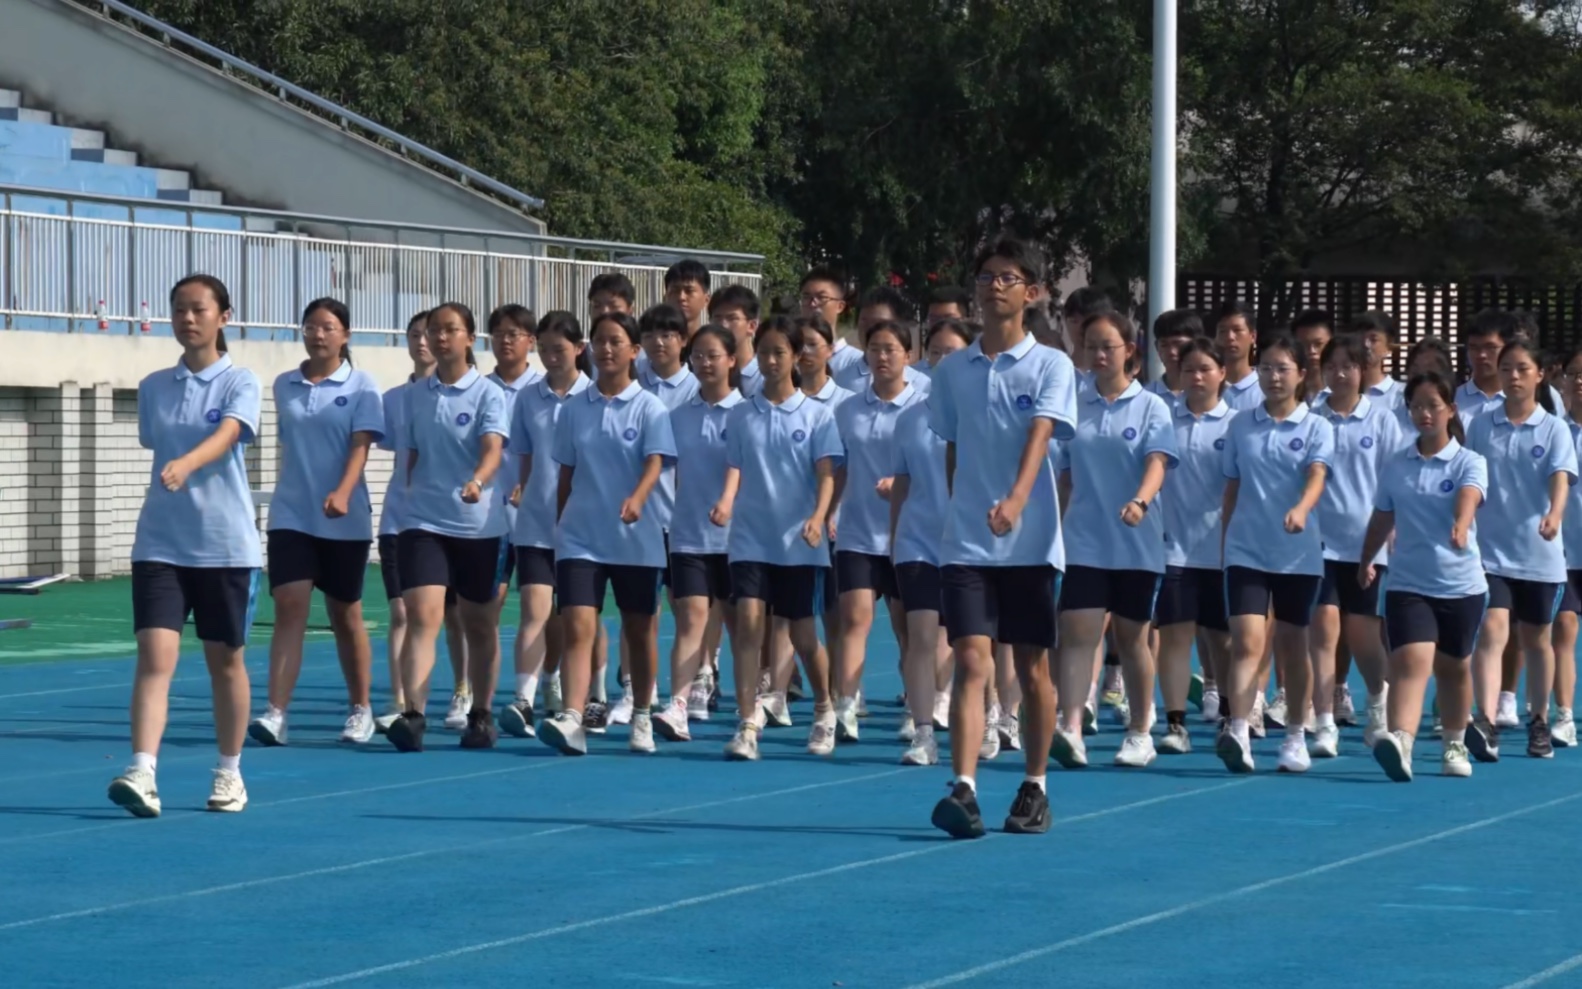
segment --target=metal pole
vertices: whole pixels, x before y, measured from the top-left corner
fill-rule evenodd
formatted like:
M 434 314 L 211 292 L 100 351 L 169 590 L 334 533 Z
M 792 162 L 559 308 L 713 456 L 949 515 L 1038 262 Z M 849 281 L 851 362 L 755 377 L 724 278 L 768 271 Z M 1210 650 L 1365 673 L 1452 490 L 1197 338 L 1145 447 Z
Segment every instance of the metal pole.
M 1150 259 L 1148 286 L 1150 379 L 1157 381 L 1164 371 L 1152 339 L 1152 323 L 1161 313 L 1175 306 L 1177 170 L 1176 162 L 1177 79 L 1177 0 L 1154 0 L 1152 111 Z

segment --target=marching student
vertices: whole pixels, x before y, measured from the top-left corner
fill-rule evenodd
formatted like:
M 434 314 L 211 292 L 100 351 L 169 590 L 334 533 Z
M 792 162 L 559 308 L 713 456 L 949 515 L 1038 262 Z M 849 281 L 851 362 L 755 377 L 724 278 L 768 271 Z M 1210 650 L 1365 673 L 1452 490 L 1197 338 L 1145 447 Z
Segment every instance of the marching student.
M 340 740 L 361 745 L 375 734 L 371 703 L 371 644 L 362 617 L 361 599 L 373 532 L 371 502 L 363 473 L 371 445 L 383 435 L 384 417 L 378 386 L 368 373 L 353 368 L 349 343 L 351 317 L 344 303 L 325 297 L 308 304 L 302 316 L 302 337 L 308 357 L 299 367 L 276 377 L 273 392 L 283 456 L 270 506 L 268 530 L 268 576 L 275 608 L 266 711 L 249 726 L 249 736 L 265 745 L 284 745 L 287 740 L 287 712 L 300 672 L 308 615 L 315 587 L 323 593 L 349 700 L 349 712 Z
M 1160 581 L 1165 570 L 1163 516 L 1151 511 L 1167 474 L 1179 461 L 1171 415 L 1165 401 L 1134 380 L 1139 358 L 1136 329 L 1125 315 L 1108 313 L 1088 317 L 1082 325 L 1082 337 L 1093 378 L 1077 399 L 1078 423 L 1075 436 L 1059 447 L 1058 464 L 1067 568 L 1060 587 L 1057 689 L 1063 724 L 1057 724 L 1050 754 L 1066 769 L 1088 765 L 1082 730 L 1085 702 L 1108 622 L 1121 660 L 1126 696 L 1138 700 L 1130 709 L 1130 722 L 1114 764 L 1140 768 L 1149 765 L 1157 755 L 1151 736 L 1155 668 L 1149 638 Z
M 994 667 L 994 641 L 1010 645 L 1023 690 L 1026 773 L 1004 825 L 1012 833 L 1045 833 L 1051 821 L 1044 782 L 1056 712 L 1047 659 L 1056 639 L 1055 601 L 1065 561 L 1051 440 L 1071 441 L 1077 426 L 1077 380 L 1069 357 L 1036 343 L 1023 326 L 1024 310 L 1042 291 L 1043 262 L 1036 247 L 1005 237 L 984 248 L 973 265 L 983 332 L 973 344 L 947 358 L 936 368 L 929 402 L 931 427 L 946 441 L 946 478 L 952 488 L 940 553 L 943 614 L 957 659 L 950 724 L 953 782 L 950 794 L 935 806 L 931 823 L 955 838 L 983 836 L 975 776 L 985 719 L 985 688 Z
M 1167 727 L 1156 748 L 1164 754 L 1182 754 L 1192 750 L 1186 723 L 1186 709 L 1191 689 L 1191 663 L 1194 640 L 1200 645 L 1204 684 L 1203 717 L 1211 723 L 1221 720 L 1222 702 L 1219 685 L 1228 685 L 1229 634 L 1225 605 L 1221 545 L 1223 496 L 1227 481 L 1222 465 L 1227 433 L 1235 413 L 1224 401 L 1225 367 L 1213 340 L 1199 336 L 1177 351 L 1183 392 L 1172 401 L 1171 410 L 1179 464 L 1166 473 L 1159 499 L 1164 531 L 1165 570 L 1154 615 L 1159 631 L 1158 677 L 1167 715 Z
M 709 312 L 711 277 L 708 268 L 701 262 L 691 258 L 685 258 L 668 267 L 663 278 L 664 302 L 680 311 L 684 321 L 683 336 L 687 342 L 704 323 Z
M 896 418 L 892 445 L 891 483 L 888 493 L 892 553 L 898 594 L 905 614 L 906 630 L 902 661 L 907 710 L 899 736 L 910 744 L 900 759 L 904 765 L 935 765 L 939 759 L 934 723 L 942 718 L 936 697 L 944 697 L 943 719 L 948 725 L 951 654 L 948 637 L 940 619 L 941 605 L 939 562 L 941 527 L 948 505 L 949 493 L 945 475 L 945 443 L 930 427 L 927 400 L 911 402 Z M 931 369 L 947 356 L 971 343 L 976 334 L 970 325 L 947 316 L 932 323 L 925 349 Z M 984 731 L 998 731 L 1003 715 Z M 1007 716 L 1015 722 L 1015 703 Z
M 880 322 L 891 322 L 910 327 L 914 317 L 914 306 L 899 290 L 888 286 L 879 286 L 867 291 L 859 300 L 857 322 L 857 337 L 860 342 L 867 340 L 868 331 Z M 859 395 L 867 388 L 872 371 L 864 359 L 848 363 L 833 373 L 839 386 Z
M 727 492 L 727 421 L 731 410 L 744 400 L 735 387 L 736 339 L 732 331 L 717 324 L 707 324 L 694 335 L 689 352 L 698 390 L 686 402 L 669 411 L 677 453 L 675 473 L 675 507 L 670 526 L 669 569 L 676 631 L 671 658 L 671 703 L 653 718 L 655 729 L 669 741 L 690 741 L 689 710 L 695 706 L 690 695 L 707 663 L 711 618 L 729 607 L 732 599 L 728 556 L 728 519 L 715 520 L 715 509 L 723 499 L 734 502 L 734 492 Z M 702 720 L 708 716 L 705 693 Z M 721 641 L 716 631 L 713 646 Z
M 1568 577 L 1563 540 L 1557 540 L 1578 468 L 1575 441 L 1565 422 L 1546 407 L 1552 401 L 1543 383 L 1536 351 L 1530 343 L 1516 341 L 1506 344 L 1497 358 L 1505 398 L 1501 404 L 1474 419 L 1466 429 L 1467 448 L 1486 459 L 1488 474 L 1486 505 L 1477 534 L 1478 547 L 1488 578 L 1488 606 L 1473 656 L 1472 673 L 1478 716 L 1466 731 L 1467 746 L 1476 760 L 1490 762 L 1498 760 L 1498 726 L 1492 716 L 1497 707 L 1504 652 L 1514 623 L 1526 672 L 1530 712 L 1527 753 L 1534 758 L 1552 758 L 1553 748 L 1547 713 L 1554 680 L 1552 627 Z
M 1366 589 L 1357 580 L 1363 540 L 1373 511 L 1379 475 L 1384 464 L 1400 455 L 1407 442 L 1386 396 L 1363 393 L 1364 372 L 1371 355 L 1361 335 L 1345 334 L 1331 339 L 1320 356 L 1326 384 L 1324 397 L 1312 406 L 1316 413 L 1330 422 L 1334 437 L 1331 467 L 1318 508 L 1318 520 L 1323 539 L 1324 576 L 1309 633 L 1309 652 L 1313 673 L 1312 699 L 1317 726 L 1310 755 L 1326 759 L 1338 756 L 1340 739 L 1336 707 L 1343 694 L 1337 679 L 1337 652 L 1344 641 L 1348 655 L 1354 655 L 1368 689 L 1365 743 L 1370 746 L 1386 728 L 1385 694 L 1387 657 L 1382 632 L 1380 596 L 1386 570 L 1384 552 L 1369 560 L 1376 577 Z
M 1227 478 L 1222 521 L 1227 609 L 1232 641 L 1229 677 L 1219 685 L 1230 703 L 1230 721 L 1217 737 L 1216 752 L 1231 772 L 1253 771 L 1248 722 L 1259 690 L 1258 678 L 1272 630 L 1275 658 L 1281 667 L 1290 711 L 1304 712 L 1310 699 L 1307 637 L 1324 570 L 1319 518 L 1315 515 L 1333 455 L 1333 428 L 1297 398 L 1305 369 L 1305 354 L 1288 334 L 1276 334 L 1258 349 L 1259 406 L 1232 419 L 1226 438 L 1222 467 Z M 1301 716 L 1291 716 L 1278 760 L 1281 772 L 1305 772 L 1310 764 Z M 1240 315 L 1220 321 L 1220 338 L 1239 335 L 1238 327 L 1226 332 L 1227 322 L 1242 323 Z
M 1251 365 L 1257 342 L 1255 334 L 1256 312 L 1246 304 L 1233 299 L 1223 304 L 1215 317 L 1215 338 L 1225 362 L 1227 381 L 1224 397 L 1228 405 L 1235 411 L 1252 411 L 1265 402 L 1259 376 Z
M 1106 293 L 1096 287 L 1088 286 L 1073 291 L 1062 303 L 1061 314 L 1066 338 L 1071 348 L 1069 354 L 1078 369 L 1079 384 L 1085 387 L 1092 379 L 1082 338 L 1082 328 L 1088 317 L 1115 311 L 1113 303 Z
M 1148 382 L 1146 389 L 1168 401 L 1184 390 L 1180 369 L 1180 353 L 1185 346 L 1205 333 L 1201 316 L 1192 310 L 1177 309 L 1163 312 L 1155 320 L 1153 326 L 1153 342 L 1163 368 L 1162 378 Z
M 477 335 L 473 313 L 464 305 L 450 301 L 431 311 L 427 328 L 428 346 L 436 361 L 435 373 L 410 387 L 404 440 L 405 464 L 398 464 L 398 478 L 408 484 L 397 551 L 409 627 L 402 653 L 402 683 L 408 710 L 388 727 L 387 736 L 398 752 L 422 751 L 427 724 L 424 714 L 447 591 L 454 590 L 469 661 L 468 678 L 475 690 L 460 744 L 465 748 L 491 748 L 498 737 L 490 704 L 498 674 L 498 584 L 503 565 L 504 514 L 493 511 L 497 475 L 509 433 L 509 413 L 499 387 L 477 372 L 472 347 Z
M 1457 389 L 1455 402 L 1463 427 L 1468 427 L 1475 418 L 1502 405 L 1505 398 L 1499 359 L 1505 346 L 1516 339 L 1520 332 L 1519 321 L 1515 315 L 1504 310 L 1485 309 L 1474 316 L 1465 329 L 1465 348 L 1471 371 L 1469 378 Z
M 1366 361 L 1360 368 L 1362 390 L 1373 404 L 1382 404 L 1395 414 L 1405 405 L 1403 383 L 1389 376 L 1387 366 L 1399 346 L 1396 322 L 1388 313 L 1374 311 L 1364 313 L 1350 321 L 1346 332 L 1361 337 Z M 1403 430 L 1404 438 L 1410 430 Z
M 159 817 L 162 807 L 156 780 L 157 756 L 167 722 L 170 686 L 179 658 L 183 625 L 191 614 L 210 674 L 219 758 L 207 804 L 209 811 L 239 812 L 247 805 L 247 794 L 239 769 L 250 704 L 244 649 L 253 614 L 261 554 L 243 447 L 256 438 L 260 414 L 260 387 L 254 374 L 231 363 L 223 331 L 232 314 L 227 286 L 210 275 L 192 275 L 176 283 L 170 295 L 172 329 L 184 352 L 175 367 L 145 376 L 138 388 L 139 444 L 153 453 L 148 491 L 139 516 L 132 553 L 133 624 L 139 650 L 131 700 L 131 765 L 108 786 L 108 799 L 137 817 Z
M 750 288 L 739 285 L 724 286 L 709 298 L 709 321 L 723 327 L 731 332 L 735 341 L 734 358 L 739 391 L 745 398 L 756 392 L 760 379 L 754 347 L 754 337 L 759 324 L 760 301 Z
M 1582 485 L 1572 484 L 1569 489 L 1562 533 L 1567 571 L 1567 585 L 1554 626 L 1553 647 L 1555 657 L 1554 698 L 1556 710 L 1551 729 L 1553 744 L 1557 747 L 1575 747 L 1578 743 L 1573 711 L 1577 675 L 1575 654 L 1578 634 L 1578 613 L 1582 611 Z M 1582 458 L 1582 348 L 1576 348 L 1562 361 L 1559 379 L 1563 383 L 1566 402 L 1566 423 L 1572 435 L 1574 447 Z
M 1393 535 L 1392 566 L 1383 602 L 1389 647 L 1388 730 L 1373 743 L 1372 755 L 1390 779 L 1403 783 L 1412 780 L 1412 749 L 1421 719 L 1428 677 L 1435 676 L 1438 710 L 1443 721 L 1442 775 L 1466 778 L 1472 771 L 1462 733 L 1470 734 L 1472 691 L 1468 669 L 1488 599 L 1488 585 L 1478 547 L 1476 514 L 1489 484 L 1485 458 L 1465 447 L 1451 377 L 1430 373 L 1413 376 L 1404 391 L 1418 438 L 1403 453 L 1385 459 L 1379 472 L 1375 505 L 1359 558 L 1372 561 Z M 1370 590 L 1380 578 L 1373 564 L 1365 561 L 1357 570 L 1359 587 Z
M 1299 347 L 1303 348 L 1307 366 L 1300 393 L 1300 399 L 1311 406 L 1322 399 L 1325 387 L 1322 357 L 1325 348 L 1334 337 L 1334 318 L 1329 312 L 1321 310 L 1308 310 L 1298 314 L 1291 324 L 1291 331 Z
M 818 642 L 814 618 L 825 602 L 823 586 L 829 571 L 829 549 L 825 538 L 835 492 L 835 472 L 844 456 L 832 409 L 796 386 L 797 360 L 810 346 L 804 335 L 829 325 L 819 318 L 772 317 L 759 327 L 756 350 L 763 378 L 760 392 L 732 409 L 727 418 L 725 490 L 711 517 L 718 526 L 730 522 L 727 554 L 736 609 L 736 628 L 732 640 L 739 725 L 724 753 L 729 760 L 757 760 L 763 713 L 758 697 L 761 647 L 780 638 L 766 634 L 766 627 L 782 627 L 805 668 L 814 693 L 815 715 L 807 746 L 810 754 L 829 755 L 835 746 L 835 713 L 830 698 L 828 661 Z M 735 513 L 737 503 L 753 510 Z
M 803 317 L 817 317 L 822 319 L 829 328 L 828 338 L 833 342 L 833 348 L 826 362 L 833 377 L 845 376 L 849 366 L 861 361 L 861 350 L 851 346 L 837 332 L 840 317 L 847 308 L 847 291 L 844 280 L 830 268 L 816 267 L 805 274 L 799 287 L 800 312 Z
M 861 694 L 867 642 L 879 600 L 884 600 L 903 655 L 906 650 L 906 618 L 899 597 L 892 555 L 889 507 L 879 488 L 892 474 L 896 420 L 907 407 L 924 399 L 924 393 L 907 381 L 912 341 L 909 327 L 887 320 L 871 324 L 865 333 L 864 390 L 835 409 L 836 422 L 846 455 L 837 487 L 841 490 L 840 543 L 834 559 L 839 598 L 841 641 L 838 649 L 836 722 L 837 740 L 858 741 L 857 699 Z
M 627 276 L 618 272 L 606 272 L 595 277 L 590 284 L 588 295 L 588 307 L 590 319 L 610 313 L 634 314 L 636 303 L 636 290 Z
M 661 579 L 666 564 L 663 526 L 654 495 L 664 468 L 675 463 L 676 451 L 668 413 L 660 399 L 642 388 L 633 375 L 640 339 L 638 323 L 627 314 L 606 314 L 593 321 L 591 342 L 597 384 L 566 404 L 556 422 L 552 457 L 560 466 L 557 494 L 556 590 L 567 642 L 562 670 L 564 709 L 540 725 L 539 739 L 567 756 L 587 753 L 582 707 L 587 700 L 597 628 L 607 592 L 612 586 L 629 658 L 635 703 L 630 723 L 629 749 L 645 753 L 655 751 L 650 705 L 657 671 L 656 635 Z

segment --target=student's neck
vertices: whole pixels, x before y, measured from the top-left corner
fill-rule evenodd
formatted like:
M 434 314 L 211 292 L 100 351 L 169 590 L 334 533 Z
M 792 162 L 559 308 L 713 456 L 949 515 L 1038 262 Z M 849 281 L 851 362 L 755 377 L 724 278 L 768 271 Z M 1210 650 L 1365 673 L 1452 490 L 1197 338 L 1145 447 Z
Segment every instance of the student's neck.
M 414 363 L 412 375 L 414 379 L 423 379 L 434 375 L 438 364 L 431 364 L 423 365 Z
M 899 375 L 886 381 L 874 376 L 872 386 L 875 394 L 880 398 L 886 401 L 892 401 L 903 392 L 907 384 L 904 375 Z
M 1365 391 L 1381 384 L 1387 378 L 1382 365 L 1376 366 L 1368 366 L 1364 365 L 1361 374 L 1361 389 Z
M 1447 430 L 1430 434 L 1420 434 L 1417 443 L 1418 452 L 1425 456 L 1432 456 L 1443 450 L 1449 443 L 1451 438 Z
M 738 347 L 735 357 L 738 368 L 745 368 L 756 359 L 751 339 Z
M 1265 410 L 1271 417 L 1282 421 L 1293 414 L 1300 404 L 1295 396 L 1283 399 L 1266 398 L 1264 405 Z
M 698 394 L 710 405 L 715 405 L 726 398 L 732 390 L 727 378 L 716 381 L 701 381 Z
M 1229 361 L 1226 366 L 1227 381 L 1231 383 L 1237 383 L 1245 379 L 1252 371 L 1250 363 L 1246 358 Z
M 1180 383 L 1180 374 L 1179 370 L 1174 370 L 1166 369 L 1163 374 L 1163 383 L 1167 391 L 1173 394 L 1178 394 L 1184 390 Z
M 1530 397 L 1526 399 L 1517 399 L 1507 398 L 1504 404 L 1504 411 L 1507 419 L 1514 423 L 1521 423 L 1533 415 L 1538 405 L 1534 398 Z
M 452 364 L 440 364 L 436 365 L 435 373 L 442 383 L 448 385 L 454 384 L 466 375 L 473 367 L 463 360 Z
M 528 362 L 524 360 L 512 365 L 497 363 L 495 370 L 496 375 L 504 381 L 513 382 L 519 379 L 527 372 Z
M 199 372 L 218 362 L 224 355 L 213 345 L 201 348 L 184 350 L 182 361 L 189 371 Z
M 1183 393 L 1185 397 L 1185 403 L 1189 411 L 1196 417 L 1201 417 L 1211 411 L 1219 405 L 1221 398 L 1218 394 L 1198 396 L 1189 390 Z
M 1123 372 L 1102 378 L 1095 377 L 1093 384 L 1096 391 L 1101 397 L 1107 400 L 1112 400 L 1124 393 L 1131 383 L 1131 378 Z
M 1346 414 L 1350 413 L 1360 402 L 1361 397 L 1360 393 L 1353 393 L 1346 395 L 1332 391 L 1327 400 L 1328 407 L 1337 413 Z
M 551 372 L 546 375 L 547 382 L 551 390 L 558 394 L 563 395 L 570 389 L 580 375 L 579 371 L 574 367 L 568 369 Z
M 806 394 L 815 395 L 822 391 L 829 380 L 827 368 L 814 374 L 803 376 L 801 383 L 801 388 Z
M 1310 401 L 1323 391 L 1323 384 L 1321 379 L 1304 379 L 1303 386 L 1303 398 Z
M 795 393 L 796 389 L 789 377 L 775 381 L 765 380 L 760 391 L 765 400 L 777 405 L 787 400 Z
M 683 368 L 682 363 L 678 361 L 668 367 L 663 367 L 653 362 L 651 357 L 649 367 L 653 374 L 658 378 L 668 380 L 678 374 Z
M 601 374 L 597 380 L 597 388 L 601 395 L 608 397 L 618 396 L 631 386 L 632 378 L 629 371 L 620 373 Z
M 320 381 L 334 374 L 342 364 L 342 359 L 338 354 L 326 360 L 321 361 L 310 358 L 303 362 L 302 372 L 305 378 L 315 381 Z
M 1490 397 L 1497 395 L 1503 391 L 1501 383 L 1497 374 L 1486 379 L 1482 379 L 1474 377 L 1473 381 L 1474 387 L 1478 389 L 1483 395 Z
M 990 358 L 1018 346 L 1026 336 L 1022 315 L 1018 313 L 1013 317 L 1001 322 L 985 321 L 984 329 L 979 338 L 981 351 Z

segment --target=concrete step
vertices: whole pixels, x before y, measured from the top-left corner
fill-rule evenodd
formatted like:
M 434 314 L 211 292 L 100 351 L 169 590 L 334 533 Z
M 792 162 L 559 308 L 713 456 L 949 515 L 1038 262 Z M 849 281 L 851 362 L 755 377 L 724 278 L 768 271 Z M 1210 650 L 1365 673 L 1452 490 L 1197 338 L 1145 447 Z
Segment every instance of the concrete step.
M 53 124 L 53 116 L 50 112 L 46 111 L 16 107 L 6 107 L 0 106 L 0 120 L 11 120 L 26 123 L 31 123 L 49 125 Z

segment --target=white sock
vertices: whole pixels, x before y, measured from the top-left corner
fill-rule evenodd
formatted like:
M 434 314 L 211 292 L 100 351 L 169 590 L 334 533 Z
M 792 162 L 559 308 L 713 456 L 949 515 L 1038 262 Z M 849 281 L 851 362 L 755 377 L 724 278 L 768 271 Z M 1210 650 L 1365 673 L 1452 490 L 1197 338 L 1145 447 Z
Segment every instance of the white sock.
M 607 687 L 603 671 L 598 671 L 599 675 L 596 676 L 591 688 L 591 698 L 602 703 L 608 703 Z
M 1305 738 L 1305 731 L 1302 725 L 1299 723 L 1294 725 L 1289 725 L 1286 730 L 1286 740 L 1291 741 L 1293 740 L 1298 743 L 1303 743 Z
M 131 768 L 145 770 L 151 773 L 156 772 L 157 758 L 154 754 L 139 752 L 135 752 L 133 758 Z
M 976 794 L 976 785 L 975 778 L 970 776 L 957 776 L 955 783 L 967 786 L 975 796 Z
M 933 738 L 934 730 L 931 723 L 926 722 L 924 723 L 915 725 L 914 745 L 919 745 Z
M 572 722 L 579 726 L 583 718 L 583 711 L 567 708 L 561 712 L 561 718 Z
M 1241 740 L 1246 740 L 1249 735 L 1248 721 L 1244 718 L 1231 718 L 1229 724 L 1229 728 L 1232 734 L 1237 738 Z
M 518 699 L 531 702 L 536 695 L 538 687 L 539 678 L 537 674 L 520 674 L 516 674 L 516 694 Z
M 1335 721 L 1333 713 L 1318 714 L 1316 720 L 1318 729 L 1335 727 Z
M 1046 776 L 1025 776 L 1023 781 L 1033 783 L 1042 791 L 1047 793 L 1046 784 Z
M 220 755 L 218 769 L 239 773 L 240 760 L 241 756 L 239 754 L 234 756 Z

